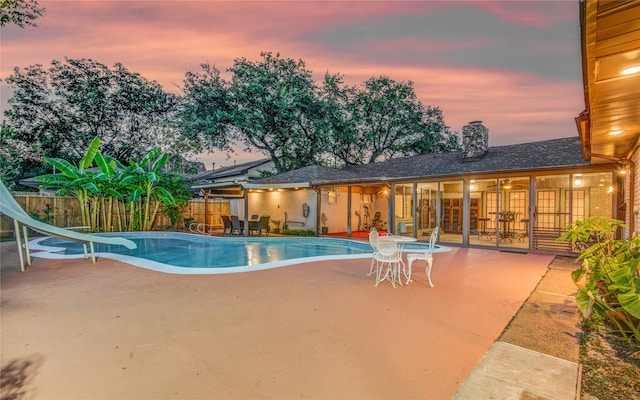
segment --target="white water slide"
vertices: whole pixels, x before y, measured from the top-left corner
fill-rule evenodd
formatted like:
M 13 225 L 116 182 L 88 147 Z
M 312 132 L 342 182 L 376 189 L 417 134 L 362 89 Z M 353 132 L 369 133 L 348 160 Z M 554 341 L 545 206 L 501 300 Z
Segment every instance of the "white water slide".
M 14 220 L 14 228 L 18 247 L 21 266 L 21 270 L 25 271 L 27 265 L 31 265 L 31 259 L 29 249 L 28 227 L 29 228 L 49 236 L 61 238 L 82 243 L 84 248 L 85 255 L 85 259 L 88 259 L 87 243 L 89 245 L 92 262 L 95 263 L 94 243 L 99 243 L 124 246 L 130 249 L 134 249 L 138 246 L 130 240 L 120 237 L 109 237 L 92 234 L 87 234 L 54 226 L 34 219 L 25 212 L 6 188 L 2 182 L 0 182 L 0 213 L 5 215 Z

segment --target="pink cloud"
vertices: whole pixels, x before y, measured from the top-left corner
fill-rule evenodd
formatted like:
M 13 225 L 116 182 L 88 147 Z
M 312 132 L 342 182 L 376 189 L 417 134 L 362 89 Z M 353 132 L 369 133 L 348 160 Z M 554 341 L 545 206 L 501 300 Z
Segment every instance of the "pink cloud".
M 405 51 L 434 53 L 462 51 L 472 49 L 485 47 L 490 42 L 485 39 L 457 40 L 436 39 L 424 38 L 404 38 L 400 39 L 378 40 L 371 44 L 371 50 L 386 51 L 392 49 Z
M 504 21 L 511 22 L 515 22 L 534 27 L 548 27 L 560 20 L 572 19 L 575 14 L 571 12 L 570 7 L 576 8 L 579 6 L 573 2 L 561 1 L 488 1 L 480 0 L 471 2 L 475 6 L 489 11 Z

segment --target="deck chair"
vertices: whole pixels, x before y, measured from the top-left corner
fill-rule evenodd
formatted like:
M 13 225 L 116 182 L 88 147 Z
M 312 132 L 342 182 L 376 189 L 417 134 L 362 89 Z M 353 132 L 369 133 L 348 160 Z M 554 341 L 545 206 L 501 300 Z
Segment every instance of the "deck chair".
M 31 259 L 29 245 L 28 228 L 50 236 L 83 243 L 85 259 L 89 258 L 87 247 L 89 245 L 92 262 L 95 263 L 95 258 L 94 243 L 98 243 L 118 245 L 122 245 L 130 249 L 134 249 L 138 246 L 130 240 L 120 237 L 108 237 L 82 233 L 54 226 L 34 219 L 26 213 L 9 192 L 1 181 L 0 184 L 0 213 L 5 215 L 14 220 L 14 227 L 21 266 L 21 271 L 26 271 L 26 265 L 31 265 Z
M 426 276 L 430 286 L 432 289 L 434 286 L 431 280 L 431 272 L 433 261 L 433 252 L 436 240 L 438 235 L 439 227 L 435 227 L 431 234 L 429 242 L 429 248 L 425 252 L 421 253 L 413 253 L 407 254 L 408 269 L 407 278 L 407 283 L 409 283 L 411 279 L 411 271 L 412 263 L 417 260 L 425 260 L 427 265 L 426 266 Z
M 239 216 L 232 215 L 231 217 L 230 215 L 231 225 L 231 229 L 230 234 L 232 235 L 236 234 L 238 235 L 242 235 L 244 231 L 244 230 L 238 217 Z M 238 233 L 233 233 L 236 232 Z
M 223 224 L 223 231 L 222 233 L 223 235 L 229 233 L 230 234 L 232 229 L 232 225 L 230 217 L 227 215 L 222 215 L 221 217 Z

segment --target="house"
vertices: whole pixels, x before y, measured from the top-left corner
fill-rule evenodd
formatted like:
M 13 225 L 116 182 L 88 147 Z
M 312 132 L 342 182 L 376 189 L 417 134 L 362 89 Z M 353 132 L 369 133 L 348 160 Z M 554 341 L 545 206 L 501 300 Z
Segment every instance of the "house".
M 364 165 L 352 166 L 339 170 L 319 166 L 307 167 L 262 179 L 248 187 L 248 206 L 250 210 L 257 204 L 274 204 L 295 214 L 295 205 L 304 202 L 315 208 L 315 221 L 305 221 L 306 228 L 318 230 L 322 213 L 327 216 L 329 230 L 350 236 L 357 231 L 365 231 L 374 226 L 392 233 L 426 239 L 436 225 L 441 227 L 440 242 L 465 246 L 478 246 L 523 251 L 569 251 L 568 244 L 555 241 L 569 222 L 597 215 L 616 218 L 618 210 L 617 195 L 621 184 L 618 163 L 593 164 L 582 157 L 580 139 L 574 137 L 502 146 L 488 147 L 488 129 L 478 120 L 463 127 L 463 151 L 456 152 L 420 155 Z

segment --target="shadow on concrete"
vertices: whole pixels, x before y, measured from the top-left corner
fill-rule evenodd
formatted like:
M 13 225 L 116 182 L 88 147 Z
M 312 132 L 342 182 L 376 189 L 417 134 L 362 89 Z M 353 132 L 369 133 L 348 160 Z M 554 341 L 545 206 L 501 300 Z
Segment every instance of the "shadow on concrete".
M 43 358 L 39 356 L 32 356 L 34 357 L 13 360 L 2 366 L 0 373 L 0 400 L 19 400 L 27 398 L 34 398 L 33 393 L 32 382 L 43 362 Z

